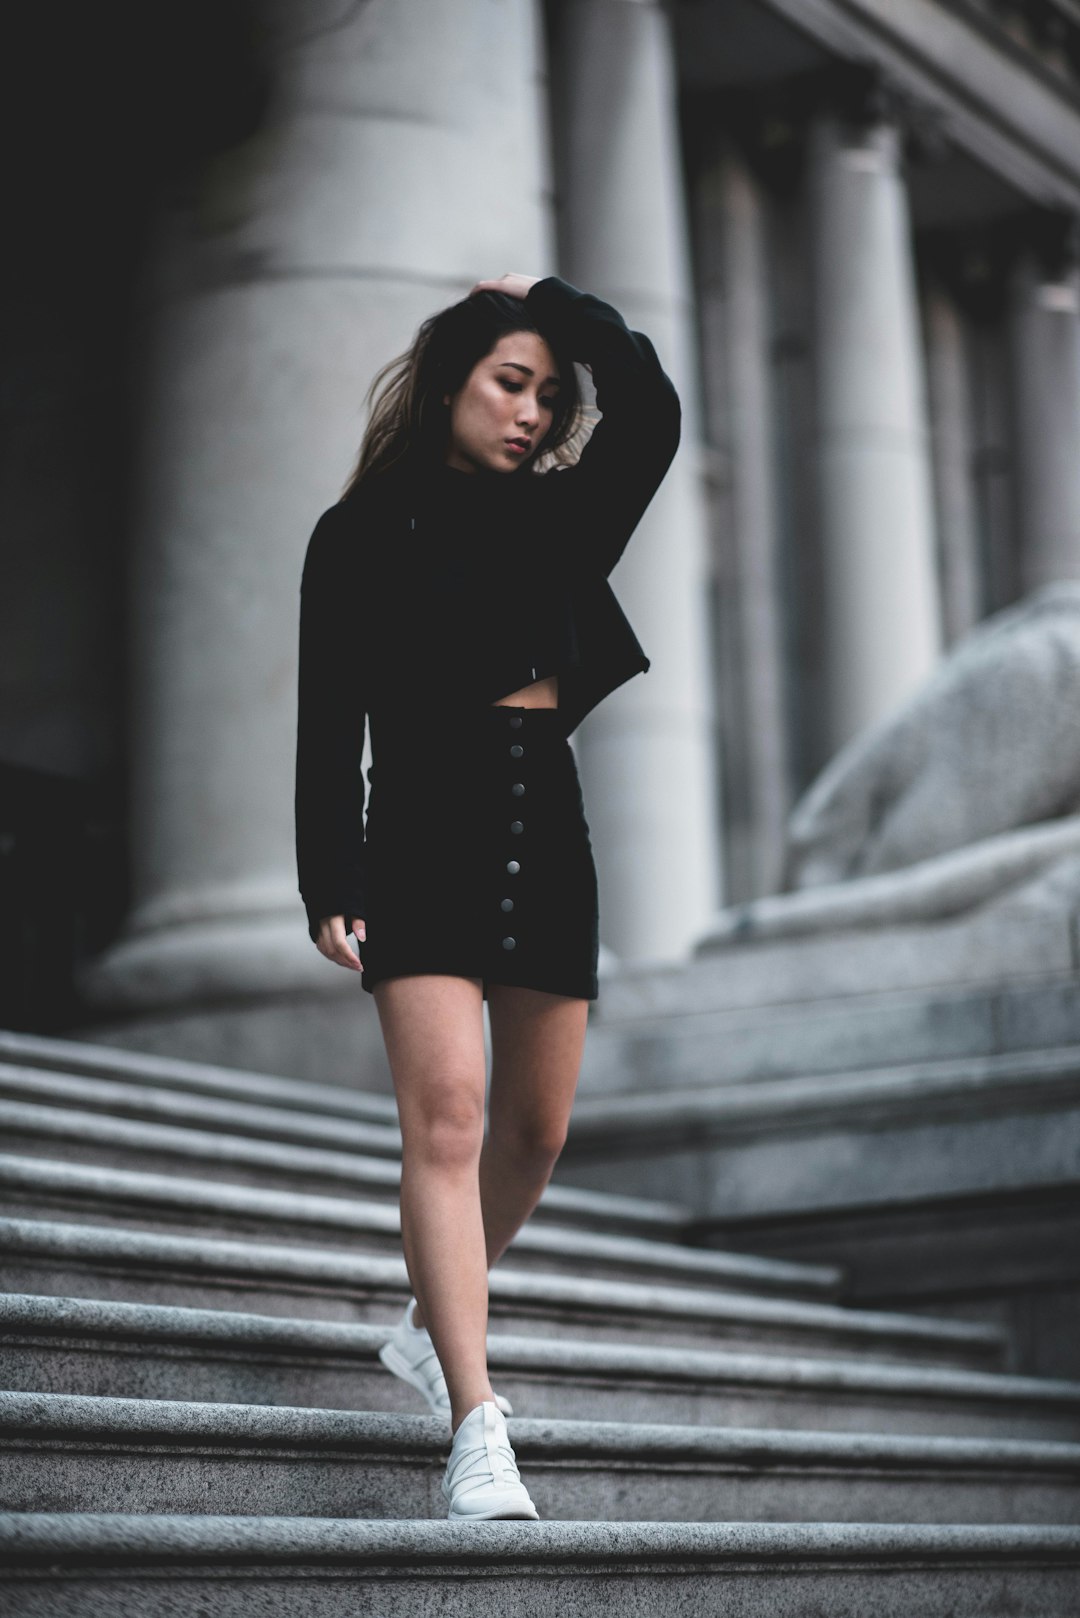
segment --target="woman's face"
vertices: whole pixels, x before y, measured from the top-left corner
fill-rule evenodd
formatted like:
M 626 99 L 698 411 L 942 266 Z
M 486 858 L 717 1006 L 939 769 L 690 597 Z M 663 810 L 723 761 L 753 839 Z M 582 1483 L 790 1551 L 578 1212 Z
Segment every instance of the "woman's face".
M 550 347 L 539 334 L 523 331 L 504 334 L 489 354 L 477 362 L 459 391 L 442 399 L 450 407 L 449 436 L 445 457 L 446 464 L 468 473 L 483 470 L 511 472 L 532 459 L 551 428 L 559 383 L 558 369 Z

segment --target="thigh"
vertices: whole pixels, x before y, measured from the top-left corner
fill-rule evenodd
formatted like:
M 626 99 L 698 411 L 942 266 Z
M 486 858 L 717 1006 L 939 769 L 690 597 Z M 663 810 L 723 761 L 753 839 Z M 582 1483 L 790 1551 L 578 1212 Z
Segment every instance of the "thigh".
M 492 1135 L 524 1145 L 542 1145 L 545 1141 L 558 1151 L 569 1119 L 583 1055 L 589 1007 L 588 999 L 488 982 L 487 993 L 492 1045 L 492 1073 L 488 1113 Z
M 448 974 L 409 974 L 382 979 L 373 990 L 394 1084 L 404 1145 L 408 1143 L 416 1131 L 451 1116 L 457 1122 L 473 1117 L 483 1120 L 486 1080 L 482 980 Z

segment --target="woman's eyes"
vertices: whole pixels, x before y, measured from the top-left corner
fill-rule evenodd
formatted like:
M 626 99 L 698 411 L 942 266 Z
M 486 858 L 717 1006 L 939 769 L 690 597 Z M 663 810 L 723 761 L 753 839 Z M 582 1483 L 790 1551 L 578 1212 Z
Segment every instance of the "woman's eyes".
M 503 378 L 499 379 L 503 386 L 512 392 L 517 392 L 521 391 L 522 384 L 514 382 L 508 379 Z M 552 410 L 555 408 L 557 401 L 552 398 L 541 397 L 539 402 Z

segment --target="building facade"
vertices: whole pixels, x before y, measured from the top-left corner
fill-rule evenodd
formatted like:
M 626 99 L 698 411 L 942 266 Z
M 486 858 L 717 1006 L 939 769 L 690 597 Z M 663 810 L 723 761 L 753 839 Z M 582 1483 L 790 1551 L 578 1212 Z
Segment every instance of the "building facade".
M 975 623 L 1038 585 L 1080 574 L 1080 334 L 1077 269 L 1080 204 L 1080 13 L 1070 1 L 660 0 L 278 0 L 249 8 L 230 48 L 251 84 L 250 114 L 186 151 L 182 182 L 157 191 L 132 296 L 129 445 L 122 516 L 106 552 L 127 606 L 120 623 L 104 591 L 62 585 L 45 699 L 41 641 L 20 638 L 2 733 L 11 769 L 115 782 L 127 897 L 107 932 L 86 931 L 73 1015 L 114 1038 L 295 1072 L 311 1070 L 309 1029 L 340 1027 L 339 1054 L 375 1049 L 372 1011 L 309 945 L 296 889 L 291 826 L 298 588 L 307 534 L 343 484 L 363 428 L 360 400 L 374 370 L 406 346 L 425 315 L 503 270 L 557 274 L 609 300 L 652 338 L 684 401 L 683 447 L 612 580 L 653 666 L 603 704 L 575 736 L 600 873 L 602 936 L 613 963 L 687 959 L 718 908 L 783 890 L 787 818 L 799 796 L 842 744 L 897 708 Z M 12 633 L 53 582 L 85 511 L 70 498 L 43 523 L 42 544 L 6 608 Z M 119 634 L 125 652 L 95 684 L 104 648 Z

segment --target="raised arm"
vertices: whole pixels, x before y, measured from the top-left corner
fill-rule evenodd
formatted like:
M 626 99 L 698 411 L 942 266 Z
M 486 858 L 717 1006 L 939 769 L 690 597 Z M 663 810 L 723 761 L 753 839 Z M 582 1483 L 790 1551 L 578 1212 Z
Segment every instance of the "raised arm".
M 310 938 L 318 942 L 320 921 L 328 917 L 344 916 L 346 930 L 366 914 L 363 755 L 367 700 L 358 674 L 355 647 L 355 541 L 345 509 L 335 505 L 321 516 L 309 541 L 301 578 L 295 804 L 296 849 L 299 887 L 307 912 Z M 341 938 L 341 948 L 357 961 Z
M 652 342 L 644 333 L 630 329 L 615 307 L 553 275 L 534 282 L 525 296 L 525 307 L 532 311 L 539 326 L 564 335 L 574 359 L 590 367 L 596 390 L 596 404 L 602 415 L 575 467 L 545 473 L 545 498 L 551 501 L 551 516 L 567 546 L 570 564 L 609 575 L 666 473 L 681 439 L 681 405 L 673 384 L 661 366 Z

